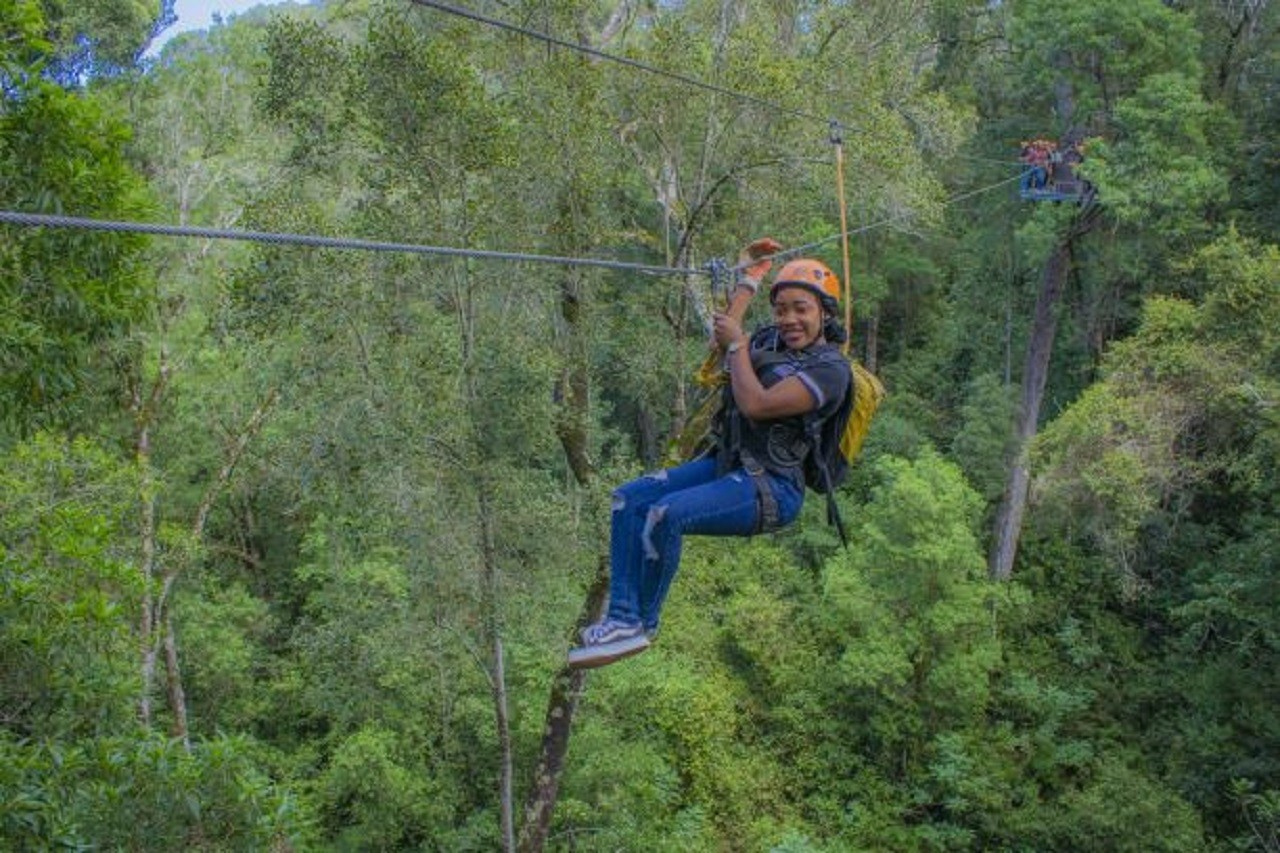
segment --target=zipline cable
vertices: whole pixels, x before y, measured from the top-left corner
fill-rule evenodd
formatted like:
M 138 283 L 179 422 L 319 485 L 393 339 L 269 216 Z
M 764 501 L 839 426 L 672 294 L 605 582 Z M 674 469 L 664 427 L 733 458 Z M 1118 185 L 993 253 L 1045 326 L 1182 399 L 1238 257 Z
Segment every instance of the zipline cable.
M 815 121 L 824 121 L 835 133 L 847 126 L 832 117 L 824 119 L 813 114 L 791 108 L 750 95 L 721 87 L 693 78 L 552 36 L 548 34 L 457 7 L 435 0 L 410 0 L 412 3 L 509 31 L 544 42 L 678 81 L 699 88 L 755 104 L 776 111 Z M 916 215 L 912 213 L 906 213 L 848 231 L 842 222 L 841 232 L 832 237 L 773 255 L 768 259 L 781 260 L 838 239 L 843 239 Z M 953 197 L 944 202 L 943 206 L 980 194 L 1021 179 L 1021 174 L 989 186 Z M 734 265 L 733 272 L 745 269 L 745 265 Z M 707 270 L 699 270 L 703 274 L 708 274 Z M 1006 164 L 1014 161 L 999 161 Z
M 1008 166 L 1016 166 L 1025 167 L 1027 163 L 1017 160 L 997 159 L 993 158 L 960 154 L 952 154 L 950 158 L 954 159 Z
M 915 217 L 917 213 L 909 211 L 850 230 L 840 232 L 821 240 L 782 251 L 767 258 L 776 261 L 785 260 L 826 244 L 892 224 L 898 221 Z M 946 207 L 958 202 L 999 188 L 1022 179 L 1022 175 L 1017 175 L 992 184 L 970 191 L 953 196 L 943 201 L 941 206 Z M 748 264 L 734 265 L 732 271 L 736 272 L 745 268 Z M 750 263 L 756 263 L 765 258 L 756 258 Z
M 602 268 L 655 275 L 709 276 L 713 273 L 710 265 L 699 268 L 679 268 L 603 259 L 570 257 L 389 242 L 352 238 L 340 238 L 315 235 L 192 226 L 182 226 L 0 210 L 0 223 L 34 227 L 71 228 L 112 232 L 244 241 L 284 245 L 297 245 L 325 248 L 391 252 Z M 882 227 L 916 216 L 915 212 L 906 212 L 850 230 L 844 230 L 822 240 L 779 252 L 768 259 L 784 260 L 835 241 Z M 1021 179 L 1021 175 L 954 196 L 941 203 L 944 207 L 987 192 Z M 746 265 L 735 265 L 730 272 L 736 272 Z
M 0 223 L 40 227 L 75 228 L 102 231 L 246 241 L 340 249 L 349 249 L 553 264 L 601 268 L 657 275 L 708 275 L 705 269 L 677 268 L 602 259 L 568 257 L 447 247 L 301 234 L 188 226 L 180 226 L 10 211 L 0 211 Z
M 754 96 L 722 87 L 694 78 L 553 36 L 545 33 L 435 0 L 410 0 L 412 3 L 508 31 L 543 42 L 677 81 L 698 88 L 761 106 L 771 110 L 818 122 L 825 122 L 834 133 L 849 127 L 837 119 L 820 117 L 815 114 L 789 107 Z M 775 254 L 769 259 L 782 260 L 837 239 L 844 239 L 916 215 L 912 213 L 905 213 L 849 231 L 843 222 L 840 233 L 820 241 Z M 1022 178 L 1022 174 L 983 188 L 956 196 L 944 202 L 943 206 L 989 191 Z M 1001 161 L 965 156 L 964 159 L 979 160 L 1006 165 L 1022 165 L 1016 161 Z M 708 268 L 696 271 L 682 270 L 683 273 L 694 272 L 710 276 Z M 746 267 L 736 264 L 730 271 L 736 272 Z
M 512 32 L 556 46 L 575 51 L 677 81 L 688 85 L 767 108 L 771 110 L 818 122 L 825 126 L 829 124 L 831 119 L 786 106 L 751 95 L 722 87 L 691 77 L 662 69 L 625 57 L 604 52 L 588 46 L 558 38 L 554 36 L 434 0 L 409 0 L 415 4 Z

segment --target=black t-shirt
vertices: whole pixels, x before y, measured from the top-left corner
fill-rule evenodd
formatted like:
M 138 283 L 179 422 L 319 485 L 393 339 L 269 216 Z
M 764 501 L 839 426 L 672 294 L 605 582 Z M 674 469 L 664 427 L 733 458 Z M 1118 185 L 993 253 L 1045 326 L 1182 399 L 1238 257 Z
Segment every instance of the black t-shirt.
M 752 337 L 750 353 L 752 364 L 763 386 L 768 388 L 793 375 L 804 384 L 817 404 L 816 413 L 819 423 L 835 414 L 840 408 L 851 388 L 852 374 L 849 362 L 833 344 L 819 343 L 802 350 L 787 350 L 773 327 L 767 327 Z M 722 468 L 742 466 L 744 455 L 751 457 L 773 473 L 788 477 L 803 490 L 804 484 L 802 465 L 810 447 L 804 431 L 806 414 L 765 421 L 754 421 L 742 414 L 733 403 L 731 390 L 726 390 L 728 422 L 721 440 L 727 444 L 721 448 Z
M 848 361 L 841 355 L 838 347 L 824 342 L 799 351 L 785 350 L 771 353 L 768 358 L 759 358 L 753 349 L 753 364 L 764 387 L 769 388 L 790 376 L 796 376 L 807 388 L 816 402 L 818 418 L 824 420 L 836 411 L 845 397 L 852 374 Z

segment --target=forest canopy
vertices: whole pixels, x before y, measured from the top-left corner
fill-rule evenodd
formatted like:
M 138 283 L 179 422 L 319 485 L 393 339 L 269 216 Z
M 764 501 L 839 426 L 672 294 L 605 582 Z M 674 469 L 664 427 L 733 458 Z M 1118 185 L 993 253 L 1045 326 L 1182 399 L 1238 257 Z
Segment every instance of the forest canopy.
M 850 3 L 326 0 L 261 7 L 146 49 L 173 20 L 172 0 L 0 0 L 0 848 L 153 850 L 1280 851 L 1280 54 L 1280 8 L 1267 0 L 923 0 Z M 564 668 L 566 651 L 607 590 L 610 495 L 619 484 L 666 463 L 708 394 L 694 382 L 723 283 L 712 269 L 764 234 L 823 261 L 849 284 L 853 353 L 889 390 L 837 502 L 849 536 L 844 548 L 813 492 L 796 526 L 752 539 L 689 538 L 659 636 L 644 656 L 592 673 Z M 758 297 L 749 324 L 769 321 Z

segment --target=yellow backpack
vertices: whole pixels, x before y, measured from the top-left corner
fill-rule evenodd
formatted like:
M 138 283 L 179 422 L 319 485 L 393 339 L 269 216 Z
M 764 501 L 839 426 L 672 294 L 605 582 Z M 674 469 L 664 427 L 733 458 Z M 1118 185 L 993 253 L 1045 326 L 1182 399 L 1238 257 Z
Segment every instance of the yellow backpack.
M 875 413 L 886 395 L 884 387 L 878 378 L 856 359 L 850 358 L 853 386 L 852 404 L 843 425 L 839 427 L 838 457 L 830 472 L 833 488 L 842 482 L 849 466 L 858 455 L 868 433 Z M 723 355 L 713 351 L 706 358 L 694 377 L 695 384 L 709 392 L 672 445 L 672 462 L 684 461 L 694 456 L 706 445 L 713 420 L 722 405 L 722 389 L 729 379 L 723 368 Z M 811 488 L 824 493 L 829 490 L 810 482 Z

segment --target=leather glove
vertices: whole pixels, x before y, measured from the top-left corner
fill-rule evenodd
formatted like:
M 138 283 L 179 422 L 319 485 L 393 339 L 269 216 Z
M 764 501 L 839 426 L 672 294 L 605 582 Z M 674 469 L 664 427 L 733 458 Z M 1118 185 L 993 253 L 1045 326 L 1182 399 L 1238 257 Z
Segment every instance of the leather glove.
M 757 291 L 762 280 L 772 267 L 773 261 L 768 257 L 783 250 L 782 245 L 771 237 L 764 237 L 755 240 L 740 251 L 735 269 L 737 270 L 736 285 L 749 288 L 753 293 Z

